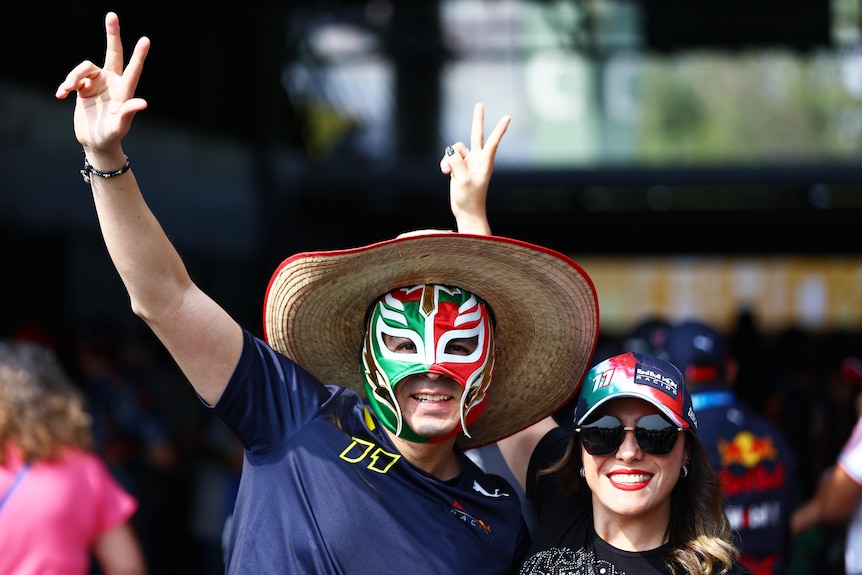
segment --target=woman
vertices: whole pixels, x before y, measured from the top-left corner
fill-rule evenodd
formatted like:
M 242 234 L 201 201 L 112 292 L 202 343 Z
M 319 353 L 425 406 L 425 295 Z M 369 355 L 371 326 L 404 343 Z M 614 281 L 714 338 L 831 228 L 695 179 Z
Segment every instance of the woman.
M 751 574 L 738 560 L 738 550 L 732 545 L 730 527 L 723 510 L 721 484 L 696 433 L 696 417 L 681 374 L 672 364 L 654 357 L 630 352 L 607 359 L 591 369 L 583 382 L 575 411 L 574 430 L 570 435 L 549 418 L 498 443 L 502 454 L 536 509 L 538 525 L 531 548 L 519 574 L 558 573 L 582 573 Z
M 89 573 L 91 552 L 104 575 L 144 575 L 146 571 L 143 555 L 129 521 L 138 506 L 136 500 L 121 488 L 101 461 L 89 450 L 92 442 L 90 417 L 84 408 L 83 399 L 66 374 L 52 351 L 34 344 L 21 342 L 0 342 L 0 542 L 0 574 L 38 573 L 42 575 L 84 575 Z

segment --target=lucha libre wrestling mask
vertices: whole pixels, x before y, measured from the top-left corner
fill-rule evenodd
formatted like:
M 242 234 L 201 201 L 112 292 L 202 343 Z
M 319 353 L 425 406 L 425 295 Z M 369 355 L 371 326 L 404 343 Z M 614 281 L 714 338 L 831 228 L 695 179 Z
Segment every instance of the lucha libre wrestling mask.
M 469 437 L 468 427 L 483 413 L 494 365 L 494 341 L 489 310 L 483 300 L 471 293 L 459 288 L 436 285 L 419 285 L 394 290 L 381 297 L 370 310 L 362 353 L 366 392 L 371 408 L 385 427 L 400 437 L 419 443 L 436 442 L 454 436 L 461 430 Z M 460 411 L 461 427 L 445 437 L 421 437 L 404 424 L 400 407 L 396 401 L 395 386 L 408 375 L 434 373 L 450 377 L 461 386 Z M 475 338 L 479 341 L 474 352 L 465 356 L 445 352 L 448 344 L 453 339 Z M 383 334 L 410 339 L 416 349 L 411 353 L 396 353 L 386 347 Z

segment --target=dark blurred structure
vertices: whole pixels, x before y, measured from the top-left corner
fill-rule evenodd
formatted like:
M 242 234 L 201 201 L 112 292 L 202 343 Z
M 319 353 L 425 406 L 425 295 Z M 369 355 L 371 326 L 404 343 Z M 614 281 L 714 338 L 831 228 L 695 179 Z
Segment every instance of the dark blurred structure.
M 746 2 L 730 2 L 718 0 L 706 0 L 694 3 L 683 0 L 648 0 L 644 2 L 646 18 L 645 30 L 648 44 L 654 50 L 668 52 L 694 48 L 717 48 L 725 50 L 735 50 L 763 46 L 789 46 L 795 50 L 806 51 L 831 45 L 830 22 L 832 11 L 829 2 L 822 0 L 796 0 L 792 2 L 777 0 L 754 0 Z
M 143 33 L 154 41 L 138 93 L 151 102 L 145 117 L 185 127 L 206 137 L 231 139 L 250 149 L 253 159 L 250 183 L 259 203 L 261 244 L 271 249 L 267 263 L 302 246 L 291 238 L 304 235 L 324 248 L 383 239 L 410 227 L 451 226 L 447 205 L 438 199 L 444 187 L 433 160 L 439 154 L 440 70 L 454 56 L 441 38 L 440 2 L 385 2 L 378 0 L 325 2 L 255 3 L 239 7 L 199 9 L 198 4 L 175 4 L 165 11 L 143 2 L 126 3 L 120 8 L 101 2 L 54 6 L 38 2 L 16 3 L 6 15 L 0 47 L 18 60 L 0 72 L 0 80 L 35 88 L 48 96 L 73 63 L 102 55 L 101 30 L 105 10 L 119 8 L 127 47 Z M 853 228 L 862 211 L 857 192 L 862 191 L 862 165 L 809 164 L 792 160 L 770 164 L 674 168 L 595 165 L 568 170 L 498 170 L 489 207 L 497 233 L 548 244 L 560 250 L 599 253 L 773 253 L 861 253 L 862 237 Z M 283 189 L 273 149 L 293 150 L 300 162 L 311 150 L 309 123 L 318 110 L 289 98 L 285 88 L 285 62 L 312 58 L 304 31 L 320 20 L 348 23 L 367 31 L 393 65 L 393 157 L 383 165 L 333 154 L 329 164 L 305 167 L 291 182 L 295 189 Z M 739 3 L 648 0 L 642 6 L 643 53 L 664 53 L 695 49 L 726 51 L 776 47 L 804 51 L 830 47 L 830 1 L 804 0 L 790 4 L 772 0 Z M 609 52 L 597 39 L 595 15 L 584 1 L 572 0 L 571 5 L 584 11 L 569 34 L 571 48 L 602 58 Z M 635 230 L 646 225 L 662 233 L 643 234 L 635 244 L 626 241 L 627 233 L 607 234 L 607 229 Z M 299 233 L 287 235 L 280 230 L 294 225 Z M 656 208 L 656 195 L 671 199 Z M 732 227 L 734 234 L 707 233 Z
M 0 47 L 16 61 L 0 70 L 0 104 L 7 110 L 0 134 L 5 168 L 0 176 L 0 241 L 6 246 L 2 262 L 12 277 L 29 280 L 4 282 L 0 297 L 16 304 L 4 320 L 9 326 L 36 318 L 64 321 L 93 313 L 126 313 L 124 294 L 105 258 L 91 204 L 80 197 L 88 192 L 77 176 L 79 158 L 71 131 L 71 102 L 51 101 L 54 88 L 74 64 L 85 58 L 102 58 L 103 13 L 119 9 L 126 50 L 144 33 L 154 41 L 137 94 L 151 102 L 129 144 L 132 161 L 153 206 L 192 268 L 193 275 L 251 328 L 259 322 L 261 296 L 272 271 L 291 252 L 369 244 L 412 228 L 451 228 L 453 223 L 445 198 L 445 180 L 435 166 L 441 147 L 441 71 L 460 56 L 453 50 L 470 38 L 447 38 L 441 23 L 447 2 L 386 2 L 383 0 L 273 3 L 201 9 L 195 4 L 176 4 L 162 11 L 148 2 L 126 2 L 121 8 L 102 1 L 59 6 L 42 2 L 17 3 L 5 15 Z M 816 163 L 792 160 L 730 166 L 581 165 L 570 169 L 513 167 L 501 163 L 495 173 L 488 211 L 496 233 L 543 244 L 566 253 L 637 256 L 639 254 L 862 254 L 862 235 L 855 228 L 862 217 L 862 162 Z M 642 53 L 672 53 L 688 49 L 739 50 L 776 46 L 802 52 L 829 47 L 830 2 L 803 0 L 790 6 L 773 0 L 728 4 L 654 0 L 636 4 L 642 7 Z M 376 146 L 354 143 L 349 153 L 334 144 L 320 144 L 311 124 L 326 125 L 339 115 L 296 95 L 289 83 L 306 82 L 305 94 L 327 89 L 314 74 L 324 74 L 326 62 L 310 47 L 321 22 L 348 25 L 367 34 L 354 42 L 375 42 L 373 53 L 391 63 L 391 93 L 382 96 L 392 108 L 384 159 L 361 156 Z M 595 13 L 589 3 L 572 0 L 574 9 L 583 9 L 568 29 L 562 29 L 563 47 L 602 60 L 611 50 L 601 42 Z M 497 58 L 523 59 L 530 46 L 499 46 L 502 55 L 484 54 L 490 62 Z M 355 127 L 336 125 L 331 140 L 345 146 Z M 508 21 L 490 22 L 475 35 L 492 38 Z M 322 145 L 335 145 L 323 159 L 315 155 Z M 288 78 L 287 63 L 303 64 Z M 20 95 L 6 95 L 4 85 L 20 90 Z M 507 134 L 504 148 L 519 142 Z M 542 1 L 524 2 L 536 6 L 552 5 Z M 45 96 L 45 108 L 33 95 Z

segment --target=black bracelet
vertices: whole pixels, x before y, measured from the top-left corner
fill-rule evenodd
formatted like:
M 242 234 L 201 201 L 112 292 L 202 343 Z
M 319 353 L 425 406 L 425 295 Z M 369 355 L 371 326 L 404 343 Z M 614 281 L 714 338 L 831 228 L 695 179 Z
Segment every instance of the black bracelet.
M 90 174 L 92 174 L 104 178 L 109 178 L 121 175 L 130 169 L 130 160 L 124 153 L 125 160 L 125 164 L 117 170 L 108 172 L 96 170 L 89 162 L 85 155 L 84 160 L 84 167 L 80 172 L 85 182 L 90 184 Z

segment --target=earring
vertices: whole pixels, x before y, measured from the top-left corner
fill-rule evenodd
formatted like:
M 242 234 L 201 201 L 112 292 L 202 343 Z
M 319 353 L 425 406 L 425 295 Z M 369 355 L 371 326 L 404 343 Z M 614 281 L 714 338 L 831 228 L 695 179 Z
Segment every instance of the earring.
M 583 478 L 585 478 L 585 471 L 584 467 L 581 467 L 579 471 L 580 476 Z
M 683 465 L 681 469 L 681 477 L 684 478 L 688 476 L 689 471 L 686 465 Z

